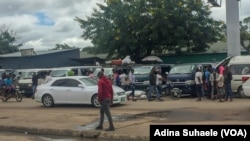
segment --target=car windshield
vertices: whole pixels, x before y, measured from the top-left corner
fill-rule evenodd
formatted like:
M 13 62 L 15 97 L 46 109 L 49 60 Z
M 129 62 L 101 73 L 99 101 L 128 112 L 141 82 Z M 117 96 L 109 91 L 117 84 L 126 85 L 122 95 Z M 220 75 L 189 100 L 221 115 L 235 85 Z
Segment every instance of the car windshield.
M 104 75 L 107 76 L 112 75 L 113 72 L 112 71 L 113 68 L 103 68 L 104 70 Z M 96 68 L 94 72 L 93 71 L 94 76 L 97 76 L 97 74 L 100 70 L 101 72 L 101 68 Z
M 180 65 L 176 66 L 173 66 L 170 71 L 169 74 L 184 74 L 191 73 L 194 68 L 194 65 Z
M 33 71 L 25 71 L 21 73 L 20 79 L 31 79 L 34 72 L 35 73 L 34 71 Z
M 79 80 L 83 82 L 86 86 L 96 86 L 97 85 L 97 81 L 91 78 L 80 78 Z
M 142 74 L 149 74 L 152 68 L 151 66 L 142 66 L 140 67 L 135 67 L 134 69 L 134 73 L 135 75 Z
M 51 77 L 61 77 L 66 76 L 67 70 L 52 70 L 50 74 Z

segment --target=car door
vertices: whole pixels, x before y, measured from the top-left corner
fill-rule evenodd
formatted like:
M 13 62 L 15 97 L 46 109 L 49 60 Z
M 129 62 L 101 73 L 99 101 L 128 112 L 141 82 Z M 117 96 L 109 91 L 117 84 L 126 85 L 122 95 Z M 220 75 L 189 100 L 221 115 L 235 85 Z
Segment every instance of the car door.
M 66 87 L 66 95 L 67 103 L 77 104 L 81 104 L 85 102 L 84 101 L 83 88 L 78 86 L 80 85 L 78 84 L 82 84 L 78 81 L 79 80 L 73 79 L 68 78 L 67 80 Z
M 54 99 L 54 102 L 57 103 L 67 103 L 66 98 L 68 89 L 70 89 L 66 86 L 68 85 L 67 83 L 67 79 L 58 79 L 60 80 L 56 80 L 53 84 L 52 83 L 50 88 L 49 90 L 52 95 Z

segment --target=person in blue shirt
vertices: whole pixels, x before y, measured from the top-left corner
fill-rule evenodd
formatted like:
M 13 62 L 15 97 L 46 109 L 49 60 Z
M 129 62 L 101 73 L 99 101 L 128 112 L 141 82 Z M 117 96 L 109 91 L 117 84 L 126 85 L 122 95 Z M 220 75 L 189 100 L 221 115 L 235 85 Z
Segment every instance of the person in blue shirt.
M 211 89 L 210 91 L 211 88 L 209 79 L 210 75 L 210 68 L 208 67 L 205 68 L 204 77 L 205 75 L 204 82 L 204 86 L 205 94 L 206 98 L 210 98 L 210 93 Z
M 5 85 L 8 87 L 8 86 L 12 86 L 13 82 L 12 77 L 11 79 L 10 75 L 7 75 L 7 76 L 4 80 Z
M 4 83 L 6 87 L 5 96 L 7 96 L 7 94 L 11 92 L 13 89 L 13 81 L 9 73 L 4 80 Z

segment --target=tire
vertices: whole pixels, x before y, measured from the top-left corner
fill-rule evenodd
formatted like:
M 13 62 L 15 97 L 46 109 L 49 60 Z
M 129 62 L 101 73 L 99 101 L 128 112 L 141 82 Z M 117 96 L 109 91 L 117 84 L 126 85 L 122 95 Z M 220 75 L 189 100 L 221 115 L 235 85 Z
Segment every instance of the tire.
M 42 101 L 42 102 L 45 107 L 53 107 L 54 105 L 54 101 L 52 96 L 48 94 L 47 94 L 43 96 Z
M 242 85 L 240 88 L 239 86 L 237 93 L 240 97 L 245 98 L 246 98 L 246 97 L 243 90 Z
M 181 93 L 179 89 L 172 89 L 170 94 L 171 98 L 171 99 L 176 100 L 180 99 L 181 95 Z
M 6 98 L 4 96 L 4 91 L 1 90 L 0 93 L 1 99 L 3 102 L 7 102 L 5 100 Z
M 22 100 L 22 95 L 19 91 L 15 91 L 15 97 L 17 102 L 21 102 Z
M 4 96 L 1 97 L 1 98 L 3 102 L 7 102 L 8 100 L 8 98 Z
M 97 94 L 94 94 L 91 99 L 91 104 L 95 107 L 100 107 L 100 103 L 99 103 Z

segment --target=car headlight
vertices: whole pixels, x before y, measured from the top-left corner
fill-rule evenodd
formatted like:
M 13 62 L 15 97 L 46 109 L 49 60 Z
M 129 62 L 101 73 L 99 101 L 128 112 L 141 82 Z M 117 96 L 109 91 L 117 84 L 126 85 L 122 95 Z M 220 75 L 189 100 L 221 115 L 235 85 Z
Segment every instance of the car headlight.
M 33 84 L 28 84 L 29 87 L 33 86 L 31 85 Z
M 194 85 L 195 84 L 195 80 L 188 80 L 184 82 L 186 83 L 184 84 L 190 85 Z
M 149 81 L 145 81 L 144 80 L 143 85 L 149 85 Z
M 125 95 L 125 91 L 121 92 L 116 93 L 117 96 L 120 96 Z

